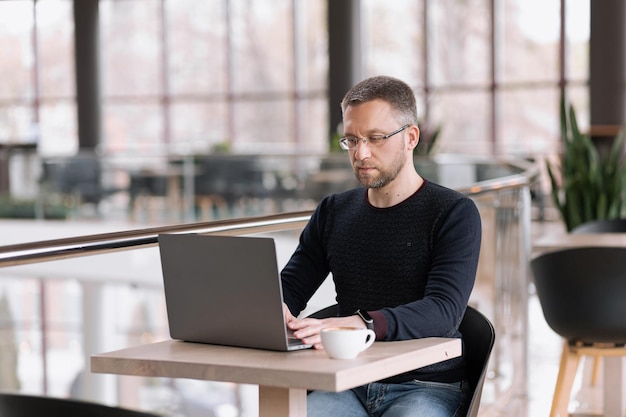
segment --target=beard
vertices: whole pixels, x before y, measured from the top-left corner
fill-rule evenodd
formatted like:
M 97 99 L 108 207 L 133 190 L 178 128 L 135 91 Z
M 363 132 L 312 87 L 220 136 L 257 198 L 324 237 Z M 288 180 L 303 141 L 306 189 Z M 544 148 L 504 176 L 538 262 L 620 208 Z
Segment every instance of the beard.
M 353 165 L 353 171 L 358 181 L 366 188 L 381 188 L 392 182 L 398 175 L 403 168 L 406 162 L 405 156 L 402 152 L 398 152 L 388 168 L 384 168 L 374 165 L 370 165 L 366 162 L 359 161 L 355 161 Z M 375 168 L 375 171 L 371 174 L 361 174 L 358 169 L 362 167 Z

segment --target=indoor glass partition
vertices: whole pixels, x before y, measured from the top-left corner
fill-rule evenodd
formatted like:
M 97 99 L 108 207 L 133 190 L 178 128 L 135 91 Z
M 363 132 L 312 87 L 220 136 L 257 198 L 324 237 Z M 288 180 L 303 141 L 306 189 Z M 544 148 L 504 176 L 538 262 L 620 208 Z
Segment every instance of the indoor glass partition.
M 156 236 L 162 232 L 226 233 L 232 235 L 262 234 L 276 238 L 279 268 L 285 263 L 296 245 L 299 234 L 311 211 L 279 214 L 139 229 L 122 229 L 120 225 L 79 221 L 52 222 L 44 221 L 2 221 L 2 230 L 14 240 L 3 239 L 0 253 L 0 389 L 65 397 L 69 396 L 154 411 L 170 416 L 216 415 L 221 416 L 253 416 L 256 412 L 256 387 L 201 381 L 95 375 L 85 371 L 90 355 L 169 337 Z M 420 167 L 422 171 L 431 170 L 430 176 L 469 195 L 477 202 L 483 221 L 483 245 L 477 281 L 471 302 L 493 321 L 498 335 L 483 399 L 485 406 L 501 407 L 503 402 L 523 396 L 526 391 L 527 263 L 531 204 L 530 191 L 536 179 L 534 166 L 449 159 L 436 164 L 428 163 Z M 328 281 L 306 309 L 311 312 L 334 302 L 332 282 Z

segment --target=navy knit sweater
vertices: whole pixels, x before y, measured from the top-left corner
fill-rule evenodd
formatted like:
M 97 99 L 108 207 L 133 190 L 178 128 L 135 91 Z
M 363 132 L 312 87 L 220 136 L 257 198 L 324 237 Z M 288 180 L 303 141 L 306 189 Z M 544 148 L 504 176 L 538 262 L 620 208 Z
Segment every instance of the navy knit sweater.
M 360 188 L 326 197 L 317 208 L 301 235 L 298 247 L 281 273 L 284 300 L 294 316 L 304 309 L 309 299 L 331 272 L 334 281 L 341 315 L 351 315 L 358 309 L 367 310 L 374 319 L 377 340 L 391 341 L 428 337 L 461 337 L 458 328 L 474 284 L 481 242 L 481 223 L 478 211 L 472 200 L 457 192 L 426 180 L 416 193 L 401 203 L 388 208 L 377 208 L 368 203 L 366 189 Z M 415 379 L 445 382 L 458 381 L 464 377 L 464 358 L 457 358 L 426 367 L 389 379 L 384 382 L 402 382 Z

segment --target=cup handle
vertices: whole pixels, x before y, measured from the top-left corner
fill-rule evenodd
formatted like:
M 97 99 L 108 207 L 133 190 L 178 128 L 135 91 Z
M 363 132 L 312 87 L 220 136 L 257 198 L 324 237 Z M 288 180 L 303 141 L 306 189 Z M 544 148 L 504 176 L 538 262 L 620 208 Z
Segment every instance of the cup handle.
M 366 340 L 361 350 L 362 351 L 368 348 L 372 345 L 376 338 L 375 332 L 372 330 L 368 329 L 366 335 Z

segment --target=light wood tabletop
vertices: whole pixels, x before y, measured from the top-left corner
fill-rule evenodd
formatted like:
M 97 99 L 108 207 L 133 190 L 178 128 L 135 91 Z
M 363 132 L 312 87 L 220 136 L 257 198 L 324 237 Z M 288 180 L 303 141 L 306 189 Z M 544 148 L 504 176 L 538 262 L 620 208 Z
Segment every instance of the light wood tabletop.
M 306 417 L 306 392 L 310 389 L 332 391 L 341 391 L 431 364 L 460 356 L 462 352 L 460 339 L 434 338 L 424 338 L 412 340 L 393 342 L 377 342 L 353 360 L 331 360 L 324 351 L 310 349 L 292 352 L 280 352 L 185 342 L 171 340 L 138 346 L 91 356 L 91 371 L 97 373 L 157 377 L 183 378 L 253 384 L 259 385 L 259 417 Z
M 626 233 L 604 233 L 574 234 L 562 232 L 562 233 L 547 234 L 537 238 L 533 242 L 533 250 L 538 253 L 548 251 L 571 248 L 586 247 L 626 247 Z

